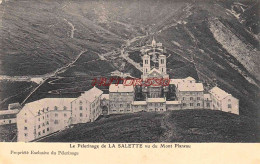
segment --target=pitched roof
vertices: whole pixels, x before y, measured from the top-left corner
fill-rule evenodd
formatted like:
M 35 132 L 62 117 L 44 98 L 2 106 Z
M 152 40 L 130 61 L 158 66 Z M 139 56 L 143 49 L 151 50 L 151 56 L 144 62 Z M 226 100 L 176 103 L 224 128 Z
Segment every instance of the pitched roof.
M 17 109 L 21 109 L 22 105 L 21 107 L 20 103 L 12 103 L 8 105 L 8 109 L 10 110 Z
M 109 100 L 109 94 L 102 94 L 101 96 L 101 100 L 102 99 L 106 98 L 104 99 Z
M 27 109 L 32 112 L 33 115 L 38 115 L 38 111 L 43 112 L 48 109 L 48 111 L 53 110 L 54 110 L 56 105 L 57 109 L 57 110 L 61 110 L 65 109 L 63 108 L 64 106 L 68 107 L 72 101 L 76 99 L 77 98 L 45 98 L 43 99 L 38 100 L 25 104 L 25 105 L 22 109 L 22 110 Z
M 232 95 L 228 93 L 218 87 L 214 87 L 208 92 L 210 93 L 219 100 L 221 100 L 230 95 Z
M 150 70 L 148 74 L 150 74 L 154 72 L 157 72 L 158 74 L 162 74 L 158 69 L 154 68 L 151 70 Z
M 90 102 L 92 102 L 98 97 L 102 94 L 103 94 L 103 91 L 94 86 L 94 87 L 87 91 L 82 94 L 81 96 L 85 99 Z
M 19 110 L 18 109 L 15 109 L 11 110 L 0 110 L 0 115 L 13 114 L 15 114 L 19 112 Z
M 133 100 L 132 105 L 147 105 L 147 102 L 145 101 L 134 101 Z
M 170 84 L 174 84 L 175 85 L 183 83 L 185 83 L 185 79 L 170 79 Z
M 190 77 L 184 78 L 187 80 L 191 81 L 195 81 L 195 79 L 194 78 L 189 76 Z
M 167 101 L 163 98 L 147 98 L 147 102 L 164 102 Z
M 166 101 L 166 104 L 172 104 L 177 105 L 182 103 L 179 101 Z
M 170 84 L 174 84 L 175 85 L 185 83 L 187 83 L 191 81 L 196 81 L 194 78 L 189 76 L 189 77 L 182 79 L 170 79 Z
M 119 85 L 115 84 L 111 84 L 109 88 L 109 92 L 134 92 L 134 88 L 131 84 L 131 86 L 126 86 L 122 84 L 117 84 Z
M 181 91 L 204 91 L 204 88 L 202 83 L 184 83 L 186 84 L 182 84 L 178 86 L 178 90 Z

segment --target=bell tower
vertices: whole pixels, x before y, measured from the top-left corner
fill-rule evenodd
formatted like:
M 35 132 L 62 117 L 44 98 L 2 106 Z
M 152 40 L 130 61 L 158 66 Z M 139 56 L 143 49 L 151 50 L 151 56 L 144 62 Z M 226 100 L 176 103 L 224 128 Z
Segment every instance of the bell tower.
M 161 54 L 160 56 L 159 54 L 159 60 L 158 58 L 159 66 L 159 71 L 163 72 L 161 73 L 163 74 L 167 74 L 166 69 L 166 56 Z
M 150 71 L 150 56 L 146 54 L 143 56 L 143 76 L 146 76 Z

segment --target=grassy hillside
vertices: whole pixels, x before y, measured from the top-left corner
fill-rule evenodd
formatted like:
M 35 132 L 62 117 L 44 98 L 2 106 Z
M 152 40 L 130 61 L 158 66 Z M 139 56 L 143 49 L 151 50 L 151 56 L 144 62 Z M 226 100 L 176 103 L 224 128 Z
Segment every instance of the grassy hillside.
M 106 118 L 102 117 L 94 123 L 79 124 L 70 129 L 61 132 L 53 136 L 41 140 L 38 142 L 253 142 L 260 141 L 259 132 L 257 135 L 257 126 L 255 121 L 250 119 L 247 117 L 239 116 L 232 114 L 218 111 L 204 110 L 184 110 L 180 111 L 174 111 L 162 113 L 145 113 L 147 112 L 122 115 L 113 115 Z
M 15 142 L 17 138 L 16 139 L 17 129 L 16 124 L 11 124 L 7 125 L 0 125 L 0 142 L 8 142 L 13 141 Z

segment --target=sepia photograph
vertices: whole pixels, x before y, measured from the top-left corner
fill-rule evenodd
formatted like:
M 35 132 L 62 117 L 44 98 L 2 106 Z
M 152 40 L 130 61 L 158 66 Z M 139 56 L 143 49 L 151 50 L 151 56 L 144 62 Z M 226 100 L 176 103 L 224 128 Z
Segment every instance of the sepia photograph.
M 191 0 L 147 0 L 0 0 L 0 35 L 1 39 L 0 50 L 0 142 L 39 143 L 81 143 L 82 145 L 90 143 L 109 143 L 126 143 L 128 148 L 138 148 L 138 145 L 128 145 L 132 143 L 177 143 L 175 147 L 190 147 L 189 143 L 260 143 L 260 26 L 260 0 L 203 0 L 199 1 Z

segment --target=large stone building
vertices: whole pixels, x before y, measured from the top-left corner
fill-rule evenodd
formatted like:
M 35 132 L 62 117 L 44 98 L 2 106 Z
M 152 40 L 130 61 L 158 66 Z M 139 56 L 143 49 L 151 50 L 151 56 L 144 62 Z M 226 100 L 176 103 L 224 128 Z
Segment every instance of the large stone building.
M 81 96 L 80 96 L 71 103 L 72 105 L 72 124 L 82 123 L 91 122 L 95 121 L 102 113 L 102 110 L 100 106 L 101 100 L 101 96 L 103 93 L 104 92 L 95 87 L 93 87 L 93 88 L 81 94 Z
M 235 98 L 230 94 L 217 87 L 212 88 L 209 92 L 205 91 L 202 83 L 197 82 L 194 78 L 190 77 L 182 79 L 169 79 L 169 75 L 167 73 L 165 52 L 161 43 L 157 43 L 153 38 L 152 44 L 142 48 L 143 60 L 143 72 L 141 79 L 143 83 L 137 86 L 121 84 L 111 84 L 109 87 L 109 94 L 103 94 L 103 91 L 95 87 L 83 93 L 78 98 L 47 98 L 28 103 L 21 109 L 17 115 L 18 141 L 23 141 L 28 142 L 47 135 L 56 132 L 65 128 L 72 124 L 92 122 L 96 120 L 101 115 L 132 113 L 144 111 L 149 112 L 164 112 L 168 110 L 195 109 L 206 109 L 219 110 L 236 114 L 239 114 L 239 100 Z M 165 83 L 158 85 L 146 85 L 145 83 L 147 79 L 152 79 L 152 83 L 158 83 L 153 79 L 167 79 L 169 83 Z M 141 93 L 143 99 L 139 101 L 135 100 L 137 93 L 135 92 Z M 167 96 L 170 92 L 175 92 L 173 98 L 168 101 Z M 2 117 L 0 117 L 1 124 L 3 124 Z M 7 120 L 8 124 L 13 121 Z M 114 74 L 119 73 L 116 70 Z
M 209 92 L 211 96 L 213 107 L 214 110 L 220 110 L 226 112 L 234 113 L 235 114 L 239 114 L 239 100 L 234 97 L 230 94 L 226 92 L 218 87 L 213 87 Z
M 134 88 L 131 84 L 131 86 L 126 86 L 123 84 L 111 84 L 109 88 L 109 104 L 110 102 L 109 110 L 108 114 L 128 113 L 132 113 L 132 110 L 131 105 L 134 100 Z
M 71 103 L 75 98 L 45 98 L 40 100 L 39 100 L 25 104 L 25 106 L 18 112 L 17 116 L 18 142 L 22 141 L 25 142 L 31 141 L 57 131 L 65 128 L 72 123 L 70 122 L 71 116 Z
M 143 55 L 143 74 L 141 78 L 142 78 L 143 82 L 147 81 L 149 79 L 169 79 L 169 75 L 167 74 L 166 61 L 166 57 L 163 53 L 162 44 L 160 43 L 158 44 L 153 38 L 152 44 L 145 47 L 144 46 L 142 51 Z M 148 98 L 161 98 L 165 97 L 167 92 L 168 92 L 168 85 L 164 86 L 165 85 L 157 85 L 159 86 L 153 85 L 143 85 L 142 87 L 142 91 L 145 97 Z M 151 62 L 153 62 L 153 65 L 151 65 Z M 155 85 L 155 81 L 151 81 L 154 83 Z
M 17 123 L 16 122 L 16 115 L 22 107 L 21 106 L 19 103 L 13 103 L 8 105 L 8 110 L 0 110 L 0 125 L 4 125 Z

